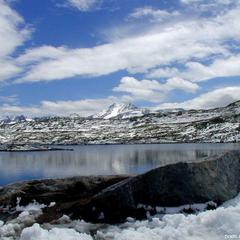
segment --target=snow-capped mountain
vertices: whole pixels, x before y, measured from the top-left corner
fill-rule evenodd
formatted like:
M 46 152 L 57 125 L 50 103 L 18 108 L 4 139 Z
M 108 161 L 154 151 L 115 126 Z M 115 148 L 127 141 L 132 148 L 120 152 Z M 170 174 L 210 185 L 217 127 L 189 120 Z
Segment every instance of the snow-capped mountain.
M 5 123 L 10 124 L 21 122 L 27 121 L 27 118 L 23 115 L 18 115 L 20 116 L 16 116 L 10 117 L 8 116 L 0 120 L 1 123 Z
M 44 144 L 71 144 L 111 144 L 140 143 L 163 143 L 204 142 L 240 142 L 240 100 L 225 107 L 205 110 L 183 110 L 179 109 L 172 111 L 168 110 L 167 112 L 159 111 L 146 111 L 131 104 L 124 105 L 120 104 L 111 105 L 108 109 L 97 115 L 90 117 L 83 118 L 76 115 L 67 117 L 56 117 L 36 118 L 31 121 L 26 120 L 7 123 L 5 122 L 0 122 L 0 144 L 6 145 L 14 143 L 15 145 Z
M 113 103 L 115 104 L 110 105 L 108 109 L 104 110 L 101 112 L 97 114 L 93 115 L 93 118 L 109 119 L 116 118 L 121 118 L 121 119 L 139 116 L 142 116 L 147 113 L 147 110 L 139 108 L 134 105 L 130 103 L 126 104 L 121 104 Z

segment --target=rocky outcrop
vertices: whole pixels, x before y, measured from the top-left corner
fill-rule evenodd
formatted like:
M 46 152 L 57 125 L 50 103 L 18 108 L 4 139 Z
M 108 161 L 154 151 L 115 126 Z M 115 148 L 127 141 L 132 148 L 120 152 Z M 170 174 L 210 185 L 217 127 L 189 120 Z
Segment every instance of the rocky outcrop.
M 177 206 L 185 204 L 199 203 L 203 203 L 211 200 L 219 204 L 236 196 L 240 190 L 240 151 L 234 151 L 197 163 L 179 163 L 158 168 L 141 175 L 127 179 L 105 189 L 99 193 L 92 199 L 91 203 L 80 212 L 74 215 L 79 214 L 89 221 L 99 221 L 104 218 L 104 222 L 117 222 L 122 221 L 129 216 L 140 218 L 146 217 L 146 212 L 143 208 L 139 208 L 140 205 L 161 206 Z
M 0 190 L 0 206 L 8 206 L 12 208 L 16 207 L 17 198 L 21 198 L 20 204 L 24 206 L 35 200 L 40 203 L 48 205 L 52 202 L 56 202 L 56 205 L 50 209 L 48 208 L 46 213 L 43 214 L 39 220 L 39 222 L 47 222 L 56 219 L 60 217 L 64 214 L 71 214 L 73 207 L 77 202 L 79 206 L 84 206 L 91 201 L 92 197 L 99 192 L 109 186 L 114 184 L 127 178 L 129 176 L 91 176 L 89 177 L 77 177 L 62 179 L 54 179 L 38 180 L 22 182 L 9 185 L 5 187 Z M 13 217 L 7 213 L 3 214 L 0 208 L 0 220 L 7 220 L 5 219 Z
M 240 151 L 231 151 L 216 157 L 210 158 L 202 162 L 188 163 L 179 163 L 157 168 L 144 174 L 136 176 L 110 176 L 78 177 L 65 179 L 47 180 L 40 180 L 32 181 L 10 185 L 0 190 L 0 205 L 7 205 L 16 206 L 16 201 L 17 197 L 21 197 L 21 205 L 25 205 L 34 200 L 40 203 L 48 204 L 54 201 L 56 205 L 45 210 L 38 220 L 38 223 L 49 222 L 66 214 L 73 218 L 82 218 L 85 220 L 95 222 L 107 222 L 111 223 L 124 221 L 129 216 L 141 219 L 146 217 L 147 210 L 141 206 L 146 205 L 153 207 L 158 206 L 166 207 L 169 206 L 177 206 L 185 204 L 202 203 L 213 201 L 219 204 L 236 196 L 240 190 Z M 0 214 L 0 220 L 4 215 L 5 214 Z

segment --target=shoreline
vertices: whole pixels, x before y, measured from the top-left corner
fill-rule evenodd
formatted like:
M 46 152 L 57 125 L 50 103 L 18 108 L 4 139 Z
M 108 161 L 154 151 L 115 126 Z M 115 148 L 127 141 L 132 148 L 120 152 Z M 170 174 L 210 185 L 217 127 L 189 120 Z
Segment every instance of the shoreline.
M 135 145 L 171 145 L 198 144 L 239 144 L 240 146 L 240 142 L 231 141 L 227 142 L 214 142 L 208 141 L 210 142 L 205 141 L 207 142 L 171 142 L 147 143 L 149 142 L 143 143 L 136 143 L 138 142 L 130 143 L 97 143 L 77 144 L 54 144 L 50 145 L 46 144 L 39 144 L 39 148 L 37 148 L 31 149 L 32 146 L 30 144 L 30 149 L 8 149 L 9 148 L 4 149 L 0 149 L 0 152 L 38 152 L 57 151 L 74 151 L 74 149 L 72 148 L 57 148 L 60 147 L 69 147 L 74 146 L 72 147 L 83 146 L 110 146 Z M 14 145 L 17 147 L 24 147 L 27 145 Z M 54 146 L 55 147 L 46 148 L 50 146 Z

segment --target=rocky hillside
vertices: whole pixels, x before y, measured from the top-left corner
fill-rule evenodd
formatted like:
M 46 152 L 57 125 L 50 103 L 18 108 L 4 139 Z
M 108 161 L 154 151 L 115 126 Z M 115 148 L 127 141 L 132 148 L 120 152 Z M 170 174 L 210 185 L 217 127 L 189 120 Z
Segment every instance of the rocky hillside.
M 185 110 L 181 109 L 167 110 L 163 111 L 159 110 L 152 111 L 147 109 L 140 109 L 132 105 L 121 106 L 119 105 L 114 105 L 100 114 L 84 118 L 77 115 L 72 115 L 68 117 L 50 117 L 30 119 L 25 120 L 21 117 L 21 121 L 13 121 L 7 122 L 3 120 L 0 124 L 0 142 L 3 148 L 15 144 L 19 145 L 23 144 L 104 144 L 127 143 L 157 143 L 198 142 L 240 142 L 240 100 L 225 107 L 206 110 Z

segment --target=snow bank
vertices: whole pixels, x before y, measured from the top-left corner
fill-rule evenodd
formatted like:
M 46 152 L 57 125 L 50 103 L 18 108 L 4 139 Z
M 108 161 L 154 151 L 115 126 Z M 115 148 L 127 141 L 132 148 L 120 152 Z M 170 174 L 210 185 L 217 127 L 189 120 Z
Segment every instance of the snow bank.
M 233 239 L 240 239 L 240 193 L 237 197 L 225 203 L 215 210 L 204 211 L 196 215 L 172 214 L 167 214 L 162 217 L 158 215 L 148 220 L 142 221 L 136 221 L 129 217 L 124 224 L 118 225 L 109 225 L 105 226 L 87 223 L 79 220 L 72 221 L 66 216 L 64 216 L 57 221 L 55 225 L 47 224 L 41 226 L 35 223 L 28 228 L 25 219 L 32 215 L 26 209 L 31 210 L 35 209 L 38 207 L 29 206 L 23 210 L 15 221 L 5 224 L 0 221 L 0 240 L 11 240 L 15 239 L 24 240 L 101 240 L 183 240 L 199 240 L 206 239 L 210 240 Z M 90 234 L 92 232 L 97 232 L 93 238 Z M 39 212 L 43 206 L 39 205 Z M 19 232 L 23 229 L 21 234 Z M 14 237 L 19 236 L 19 238 Z
M 48 231 L 40 227 L 39 224 L 34 224 L 32 227 L 24 229 L 21 235 L 21 236 L 20 240 L 93 240 L 93 238 L 91 236 L 84 233 L 79 233 L 73 229 L 68 229 L 54 228 Z
M 4 222 L 0 221 L 0 240 L 11 240 L 16 239 L 24 228 L 31 226 L 36 222 L 36 218 L 40 215 L 42 214 L 42 209 L 48 206 L 43 204 L 40 204 L 35 201 L 26 206 L 21 206 L 20 203 L 21 199 L 19 197 L 17 200 L 17 205 L 15 209 L 9 209 L 12 213 L 14 213 L 19 212 L 19 216 L 14 219 L 4 224 Z M 50 208 L 55 203 L 51 203 L 49 206 Z M 7 208 L 6 207 L 6 211 L 8 211 Z M 36 240 L 38 239 L 33 239 Z
M 215 210 L 206 211 L 198 214 L 199 215 L 185 215 L 181 214 L 165 215 L 162 219 L 156 218 L 146 221 L 142 221 L 128 222 L 123 225 L 115 227 L 113 226 L 101 231 L 97 231 L 97 239 L 102 240 L 147 240 L 183 240 L 203 240 L 201 239 L 216 240 L 230 238 L 231 236 L 240 237 L 240 195 L 235 199 L 229 201 L 222 206 Z

